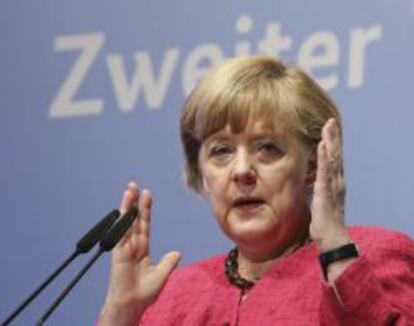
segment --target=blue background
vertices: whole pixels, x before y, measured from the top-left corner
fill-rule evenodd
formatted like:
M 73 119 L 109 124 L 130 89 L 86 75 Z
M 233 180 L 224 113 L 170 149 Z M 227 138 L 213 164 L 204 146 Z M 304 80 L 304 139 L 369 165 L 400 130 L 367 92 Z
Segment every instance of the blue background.
M 187 59 L 200 46 L 213 43 L 227 57 L 233 56 L 236 42 L 249 41 L 254 55 L 269 23 L 278 23 L 283 36 L 292 38 L 291 49 L 280 53 L 283 59 L 296 63 L 301 46 L 309 37 L 323 31 L 337 37 L 339 48 L 338 64 L 314 69 L 310 73 L 319 78 L 334 74 L 338 79 L 337 85 L 328 91 L 339 105 L 344 121 L 344 142 L 347 188 L 346 218 L 349 224 L 378 225 L 414 234 L 413 186 L 414 146 L 414 67 L 414 6 L 411 0 L 330 1 L 326 0 L 308 1 L 158 1 L 41 1 L 5 0 L 0 11 L 0 217 L 0 319 L 4 319 L 35 286 L 72 251 L 78 238 L 104 214 L 117 206 L 124 187 L 129 180 L 137 180 L 141 186 L 152 190 L 154 197 L 152 249 L 155 260 L 168 250 L 181 250 L 184 256 L 183 264 L 226 251 L 230 246 L 216 225 L 207 203 L 186 188 L 183 179 L 183 161 L 178 132 L 179 113 L 185 98 L 183 79 Z M 123 110 L 117 99 L 108 65 L 108 58 L 116 54 L 122 58 L 128 85 L 136 73 L 135 54 L 147 52 L 157 81 L 167 50 L 177 49 L 178 55 L 165 95 L 158 106 L 152 108 L 142 90 L 128 112 Z M 67 39 L 75 35 L 83 39 L 89 35 L 103 37 L 103 43 L 71 101 L 103 100 L 103 107 L 99 114 L 51 117 L 51 105 L 84 49 L 58 50 L 54 46 L 58 38 Z M 96 319 L 104 299 L 109 269 L 109 255 L 98 262 L 50 319 L 50 325 L 92 325 Z M 368 45 L 365 53 L 361 88 L 348 85 L 348 75 L 352 31 L 359 29 L 367 30 L 375 26 L 380 29 L 380 37 Z M 33 324 L 61 289 L 89 257 L 83 257 L 16 320 L 15 325 Z M 238 19 L 247 15 L 252 21 L 252 30 L 242 35 L 234 28 Z M 207 59 L 200 61 L 200 67 L 209 68 L 212 62 Z M 324 47 L 315 50 L 314 56 L 324 55 Z

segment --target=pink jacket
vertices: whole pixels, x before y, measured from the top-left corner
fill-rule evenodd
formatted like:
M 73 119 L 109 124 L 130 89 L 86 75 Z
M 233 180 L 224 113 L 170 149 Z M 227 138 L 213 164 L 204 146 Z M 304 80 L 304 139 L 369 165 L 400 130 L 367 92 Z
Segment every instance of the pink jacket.
M 407 236 L 397 232 L 383 230 L 378 228 L 354 227 L 349 230 L 352 238 L 359 248 L 361 256 L 337 278 L 334 288 L 324 281 L 318 259 L 318 253 L 313 244 L 302 247 L 290 255 L 280 259 L 255 286 L 242 302 L 240 290 L 229 283 L 224 273 L 224 263 L 225 255 L 206 260 L 180 269 L 173 273 L 155 303 L 147 309 L 139 324 L 143 326 L 160 326 L 171 325 L 178 326 L 223 325 L 240 326 L 291 325 L 296 326 L 307 325 L 353 325 L 375 326 L 388 325 L 414 325 L 414 241 Z

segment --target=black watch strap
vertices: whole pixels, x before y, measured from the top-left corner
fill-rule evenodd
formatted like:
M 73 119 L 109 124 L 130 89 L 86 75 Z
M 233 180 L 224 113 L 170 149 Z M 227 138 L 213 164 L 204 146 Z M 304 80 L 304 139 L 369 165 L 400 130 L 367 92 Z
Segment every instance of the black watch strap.
M 330 264 L 334 262 L 339 261 L 344 259 L 358 257 L 359 253 L 357 247 L 354 243 L 349 243 L 347 244 L 320 254 L 319 259 L 322 269 L 325 280 L 327 280 L 327 269 Z

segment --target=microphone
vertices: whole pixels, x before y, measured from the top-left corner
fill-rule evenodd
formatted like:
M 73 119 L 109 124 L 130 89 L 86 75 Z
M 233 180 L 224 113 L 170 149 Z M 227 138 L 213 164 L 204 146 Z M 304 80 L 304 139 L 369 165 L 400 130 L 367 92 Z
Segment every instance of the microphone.
M 88 252 L 95 246 L 98 241 L 100 241 L 109 228 L 115 223 L 120 214 L 119 210 L 112 210 L 95 225 L 77 242 L 75 250 L 42 284 L 36 288 L 34 292 L 25 299 L 25 301 L 13 311 L 1 325 L 2 326 L 6 326 L 12 321 L 35 299 L 57 276 L 78 256 Z
M 88 261 L 85 265 L 72 280 L 69 284 L 61 293 L 50 306 L 47 310 L 37 322 L 35 326 L 39 326 L 43 325 L 57 307 L 69 293 L 78 282 L 89 269 L 101 255 L 105 252 L 111 251 L 113 248 L 119 241 L 130 227 L 139 213 L 136 208 L 131 208 L 131 210 L 121 217 L 118 222 L 115 223 L 103 237 L 99 244 L 99 248 L 92 258 Z
M 112 227 L 120 215 L 119 210 L 115 209 L 109 213 L 89 231 L 77 242 L 76 247 L 76 251 L 80 253 L 86 253 L 90 251 L 104 236 L 108 230 Z

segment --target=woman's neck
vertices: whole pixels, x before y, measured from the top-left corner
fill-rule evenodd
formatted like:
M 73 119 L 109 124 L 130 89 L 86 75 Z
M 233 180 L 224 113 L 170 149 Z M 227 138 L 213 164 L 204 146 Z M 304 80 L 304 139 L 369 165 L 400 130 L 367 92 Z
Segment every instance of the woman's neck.
M 249 250 L 239 247 L 238 264 L 238 271 L 241 277 L 245 278 L 252 281 L 256 281 L 260 279 L 269 269 L 277 260 L 292 253 L 307 242 L 307 237 L 304 237 L 299 240 L 287 246 L 278 248 L 279 249 L 269 252 L 257 252 Z

